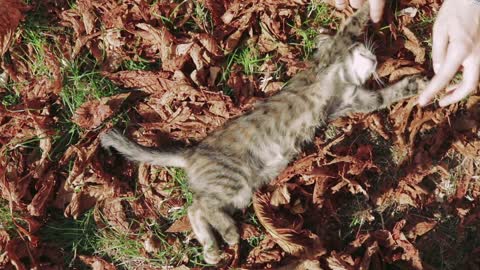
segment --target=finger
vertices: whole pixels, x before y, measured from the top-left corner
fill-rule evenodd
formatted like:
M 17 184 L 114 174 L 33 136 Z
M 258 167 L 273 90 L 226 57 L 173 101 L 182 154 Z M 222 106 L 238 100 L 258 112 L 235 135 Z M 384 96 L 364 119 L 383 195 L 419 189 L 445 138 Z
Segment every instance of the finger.
M 480 59 L 474 59 L 477 61 L 470 61 L 470 59 L 465 62 L 464 67 L 463 79 L 461 83 L 457 89 L 439 101 L 439 106 L 443 107 L 460 101 L 466 97 L 477 88 L 480 77 L 480 67 L 478 64 Z
M 352 8 L 356 9 L 360 8 L 365 1 L 363 0 L 350 0 L 350 4 L 352 7 Z
M 421 93 L 419 97 L 418 102 L 420 106 L 424 106 L 441 90 L 448 84 L 458 70 L 461 64 L 466 57 L 467 53 L 467 49 L 465 45 L 454 43 L 456 44 L 451 43 L 448 48 L 448 51 L 444 62 L 438 73 L 434 76 L 430 83 L 425 90 Z
M 433 28 L 432 47 L 432 58 L 433 66 L 435 73 L 438 73 L 441 66 L 444 61 L 448 45 L 448 34 L 446 25 L 441 25 L 437 19 L 437 23 L 435 23 Z
M 335 0 L 335 7 L 338 9 L 342 10 L 346 8 L 348 3 L 348 1 L 346 0 Z
M 383 14 L 385 4 L 385 0 L 369 0 L 370 4 L 370 14 L 371 18 L 374 23 L 378 23 L 381 19 Z

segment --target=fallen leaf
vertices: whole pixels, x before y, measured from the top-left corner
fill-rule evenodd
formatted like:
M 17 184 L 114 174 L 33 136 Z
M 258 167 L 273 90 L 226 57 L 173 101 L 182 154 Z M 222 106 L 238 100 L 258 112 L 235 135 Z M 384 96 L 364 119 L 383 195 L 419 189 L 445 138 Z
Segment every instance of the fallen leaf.
M 120 108 L 122 104 L 130 95 L 130 93 L 125 93 L 123 94 L 119 94 L 111 97 L 103 98 L 99 100 L 95 100 L 87 102 L 81 105 L 75 112 L 72 118 L 72 121 L 82 128 L 87 129 L 93 129 L 97 128 L 106 120 L 114 115 Z
M 79 255 L 79 259 L 85 264 L 93 268 L 91 269 L 94 270 L 115 270 L 117 269 L 114 265 L 109 263 L 103 259 L 97 256 L 93 256 Z
M 3 11 L 0 16 L 0 56 L 3 56 L 8 50 L 12 43 L 15 31 L 18 25 L 23 18 L 24 17 L 23 12 L 27 11 L 27 7 L 22 1 L 18 0 L 4 0 L 0 2 L 0 9 Z
M 165 232 L 174 233 L 186 232 L 191 230 L 191 226 L 189 221 L 188 216 L 184 216 L 181 218 L 176 220 Z

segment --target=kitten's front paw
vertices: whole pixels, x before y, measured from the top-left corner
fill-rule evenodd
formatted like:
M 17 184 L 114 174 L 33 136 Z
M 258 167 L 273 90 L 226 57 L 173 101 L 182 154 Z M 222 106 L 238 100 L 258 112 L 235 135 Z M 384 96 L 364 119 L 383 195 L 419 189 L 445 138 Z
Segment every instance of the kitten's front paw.
M 403 80 L 405 80 L 407 84 L 405 88 L 405 95 L 408 96 L 412 96 L 417 94 L 425 89 L 427 85 L 429 80 L 426 77 L 422 76 L 412 76 L 405 79 Z

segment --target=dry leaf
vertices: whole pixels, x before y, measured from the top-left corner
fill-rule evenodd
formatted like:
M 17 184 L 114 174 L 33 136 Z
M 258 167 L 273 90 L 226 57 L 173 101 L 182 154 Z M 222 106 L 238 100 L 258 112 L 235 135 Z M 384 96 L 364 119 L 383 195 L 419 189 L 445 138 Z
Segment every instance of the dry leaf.
M 103 259 L 97 256 L 92 256 L 80 255 L 79 258 L 82 262 L 92 267 L 92 270 L 116 270 L 117 268 L 113 265 L 107 262 Z

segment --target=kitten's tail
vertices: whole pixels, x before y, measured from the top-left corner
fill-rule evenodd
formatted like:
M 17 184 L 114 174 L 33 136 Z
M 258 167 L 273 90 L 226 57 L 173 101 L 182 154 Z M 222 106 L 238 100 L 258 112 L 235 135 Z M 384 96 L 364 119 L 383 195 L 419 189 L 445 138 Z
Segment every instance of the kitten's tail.
M 186 167 L 186 160 L 182 150 L 171 150 L 161 151 L 142 146 L 128 139 L 116 130 L 112 130 L 109 132 L 100 136 L 101 143 L 104 148 L 113 147 L 124 156 L 128 159 L 133 161 L 162 166 L 182 167 Z

